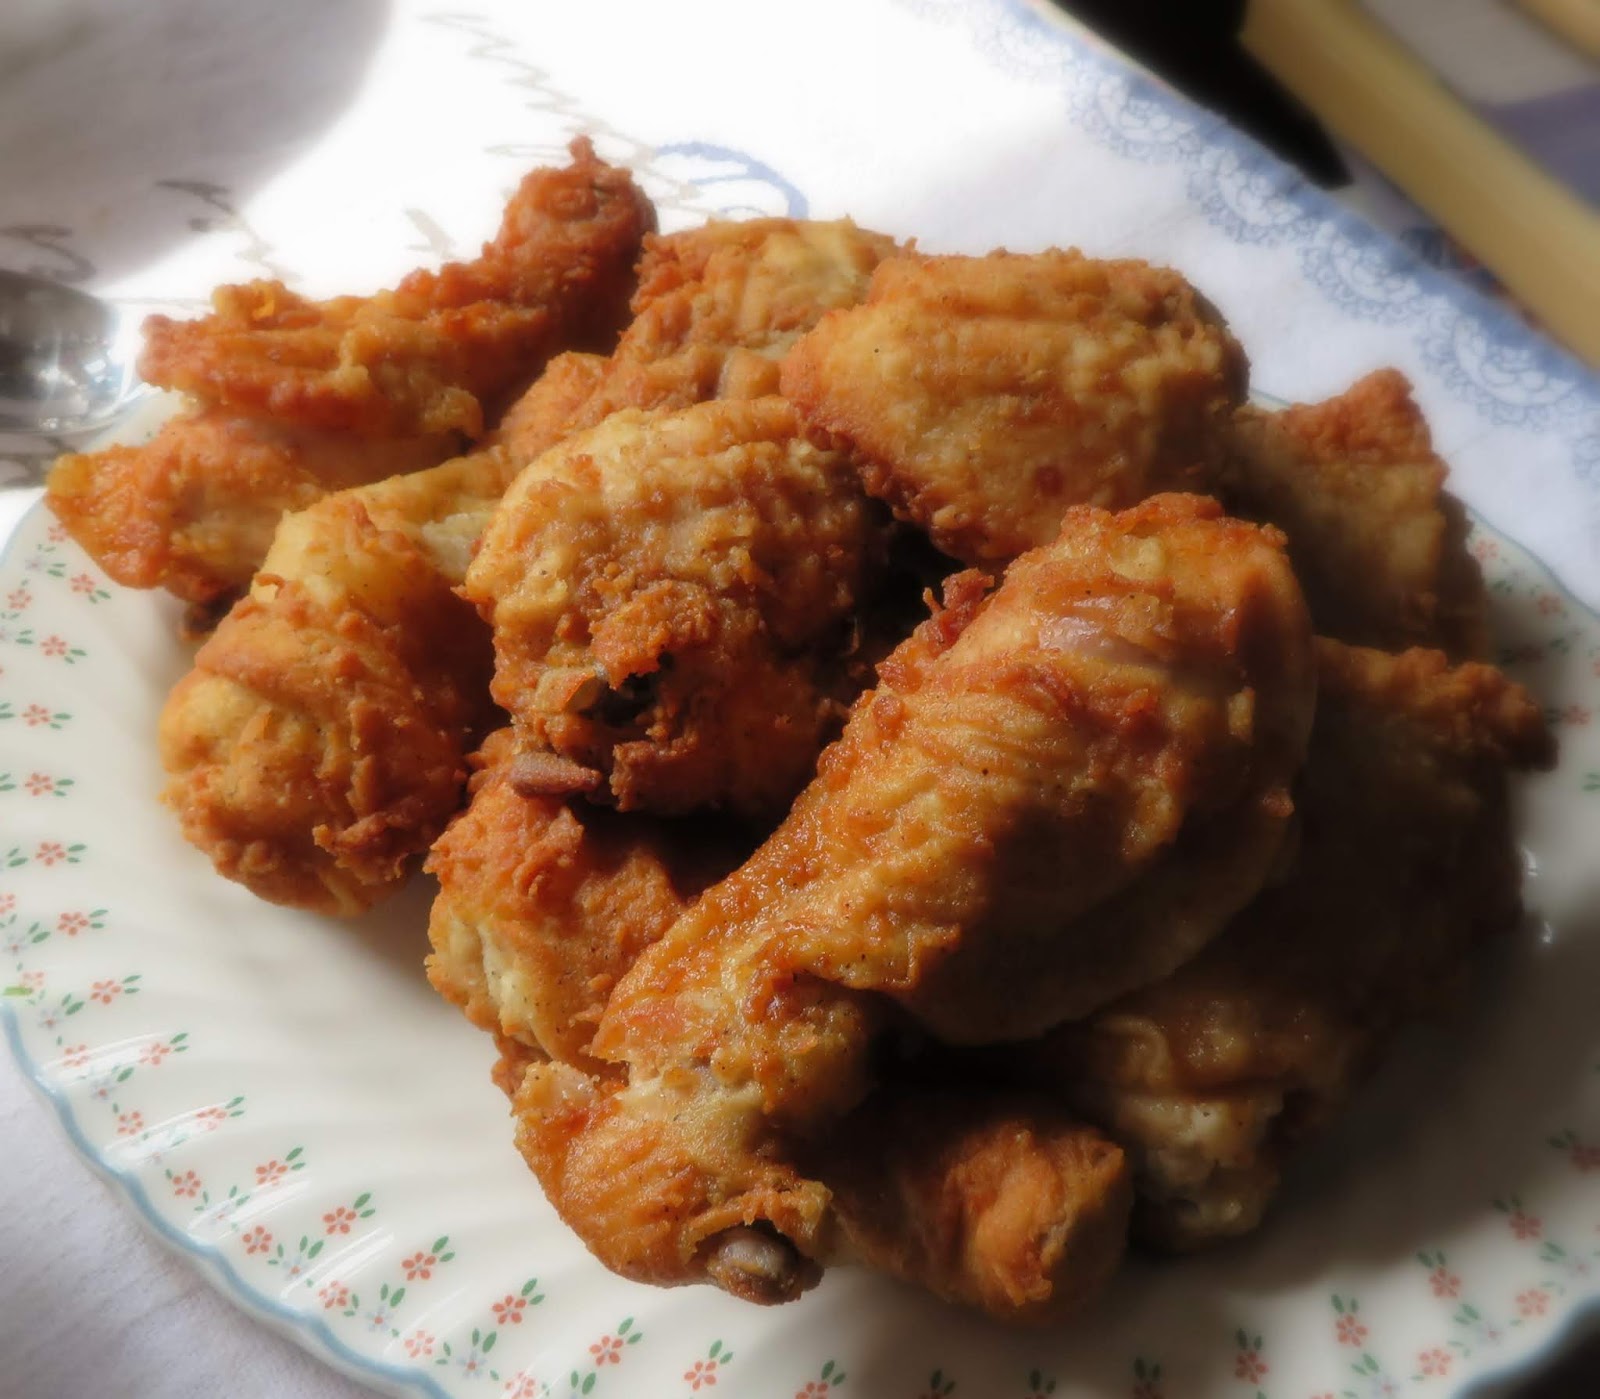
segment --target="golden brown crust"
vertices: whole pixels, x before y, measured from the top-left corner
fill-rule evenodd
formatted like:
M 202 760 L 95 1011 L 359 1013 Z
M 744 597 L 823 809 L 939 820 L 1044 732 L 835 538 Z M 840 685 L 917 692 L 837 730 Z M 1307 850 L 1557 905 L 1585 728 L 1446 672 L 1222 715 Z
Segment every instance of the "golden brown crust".
M 1226 415 L 1243 399 L 1244 356 L 1211 307 L 1177 273 L 1132 261 L 1100 261 L 1069 250 L 1035 255 L 991 254 L 986 257 L 896 257 L 879 266 L 863 306 L 831 314 L 797 344 L 784 363 L 782 386 L 819 440 L 851 448 L 868 490 L 929 532 L 937 546 L 966 563 L 992 567 L 1055 538 L 1065 508 L 1078 503 L 1119 509 L 1161 490 L 1208 489 L 1222 445 Z
M 1488 650 L 1487 601 L 1480 572 L 1466 547 L 1467 520 L 1461 505 L 1444 491 L 1448 468 L 1433 450 L 1430 433 L 1404 376 L 1391 369 L 1372 373 L 1333 399 L 1269 412 L 1248 406 L 1237 414 L 1222 492 L 1233 510 L 1283 527 L 1319 632 L 1349 643 L 1394 649 L 1432 645 L 1458 658 L 1481 658 Z
M 358 496 L 336 496 L 316 506 L 321 544 L 356 578 L 382 581 L 384 607 L 367 608 L 362 590 L 331 594 L 300 579 L 261 580 L 259 594 L 242 600 L 196 656 L 195 669 L 178 684 L 163 711 L 159 741 L 170 780 L 164 798 L 177 812 L 186 838 L 210 854 L 220 873 L 245 883 L 264 898 L 325 912 L 350 913 L 365 909 L 400 879 L 408 859 L 430 843 L 460 799 L 466 746 L 488 718 L 487 685 L 490 658 L 486 635 L 468 607 L 440 586 L 433 564 L 406 534 L 376 526 Z
M 495 629 L 495 698 L 514 718 L 527 745 L 546 747 L 601 776 L 619 808 L 671 812 L 718 806 L 755 817 L 778 814 L 807 779 L 868 673 L 853 657 L 854 617 L 884 569 L 885 536 L 877 512 L 838 455 L 821 451 L 798 436 L 791 408 L 780 398 L 706 403 L 673 413 L 620 412 L 542 455 L 518 477 L 495 514 L 462 590 Z
M 211 316 L 194 322 L 150 317 L 140 369 L 147 381 L 245 412 L 324 430 L 386 437 L 450 431 L 480 438 L 508 395 L 528 382 L 556 348 L 600 346 L 619 329 L 641 239 L 654 225 L 653 211 L 626 171 L 600 162 L 586 138 L 573 141 L 571 165 L 531 171 L 507 205 L 500 230 L 475 261 L 411 273 L 392 291 L 312 303 L 273 281 L 219 288 Z
M 1398 1026 L 1448 999 L 1477 943 L 1514 925 L 1518 914 L 1519 859 L 1509 831 L 1508 769 L 1549 761 L 1550 738 L 1534 698 L 1495 669 L 1479 664 L 1452 666 L 1440 652 L 1416 650 L 1393 656 L 1324 639 L 1318 642 L 1320 704 L 1300 793 L 1302 838 L 1283 882 L 1266 891 L 1199 955 L 1171 976 L 1007 1056 L 1028 1081 L 1053 1090 L 1127 1146 L 1139 1167 L 1141 1232 L 1167 1247 L 1194 1247 L 1256 1226 L 1276 1187 L 1284 1158 L 1336 1114 Z
M 727 832 L 683 829 L 546 795 L 526 795 L 518 789 L 519 752 L 511 729 L 492 733 L 476 758 L 471 801 L 434 845 L 426 866 L 441 885 L 430 919 L 429 979 L 445 998 L 462 1007 L 474 1023 L 558 1059 L 596 1070 L 600 1065 L 587 1054 L 588 1043 L 616 979 L 681 915 L 704 887 L 730 870 L 746 849 Z

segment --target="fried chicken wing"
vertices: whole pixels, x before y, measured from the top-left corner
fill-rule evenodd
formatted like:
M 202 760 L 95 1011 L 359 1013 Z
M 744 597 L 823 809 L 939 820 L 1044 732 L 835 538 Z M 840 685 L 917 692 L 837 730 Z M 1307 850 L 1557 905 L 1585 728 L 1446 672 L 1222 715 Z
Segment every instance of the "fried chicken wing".
M 627 1276 L 665 1283 L 711 1279 L 762 1300 L 783 1300 L 808 1284 L 829 1248 L 830 1190 L 798 1169 L 788 1143 L 820 1139 L 874 1087 L 873 1049 L 887 1027 L 907 1017 L 948 1041 L 1021 1037 L 1083 1012 L 1183 961 L 1252 896 L 1278 854 L 1290 810 L 1284 787 L 1300 762 L 1313 699 L 1310 635 L 1302 601 L 1275 535 L 1223 518 L 1213 502 L 1161 496 L 1119 516 L 1083 507 L 1069 511 L 1059 541 L 1018 560 L 992 595 L 969 573 L 950 589 L 949 605 L 893 654 L 781 828 L 743 867 L 711 890 L 642 956 L 613 993 L 590 1052 L 626 1070 L 625 1082 L 556 1064 L 530 1066 L 518 1093 L 519 1143 L 557 1208 L 604 1262 Z M 773 1240 L 758 1279 L 723 1255 L 746 1258 L 751 1227 Z
M 543 447 L 561 431 L 575 401 L 593 389 L 603 359 L 570 353 L 556 359 L 508 418 L 506 440 L 471 456 L 332 496 L 282 519 L 260 576 L 196 655 L 194 667 L 175 687 L 160 716 L 160 748 L 169 780 L 163 799 L 177 811 L 185 837 L 211 857 L 218 870 L 270 900 L 327 912 L 358 913 L 395 888 L 411 857 L 425 851 L 459 805 L 470 744 L 493 721 L 488 689 L 492 653 L 487 628 L 453 590 L 523 452 Z
M 563 781 L 581 783 L 581 770 L 565 771 L 542 756 L 520 754 L 511 730 L 501 728 L 484 742 L 469 804 L 434 845 L 427 866 L 441 884 L 430 918 L 428 975 L 435 988 L 480 1026 L 553 1058 L 598 1069 L 586 1049 L 613 986 L 648 944 L 657 940 L 705 887 L 730 871 L 750 847 L 735 831 L 658 822 L 647 816 L 620 814 L 562 795 Z
M 1135 1157 L 1141 1198 L 1137 1215 L 1142 1234 L 1165 1247 L 1189 1248 L 1245 1232 L 1260 1222 L 1291 1150 L 1326 1126 L 1377 1060 L 1396 1027 L 1448 999 L 1477 943 L 1512 926 L 1519 915 L 1520 860 L 1509 830 L 1508 771 L 1549 759 L 1550 741 L 1539 708 L 1527 692 L 1484 664 L 1450 665 L 1441 653 L 1421 650 L 1392 654 L 1319 642 L 1320 699 L 1300 796 L 1302 831 L 1298 854 L 1285 882 L 1266 891 L 1191 963 L 1077 1024 L 1062 1026 L 1040 1042 L 1006 1051 L 1013 1071 L 1105 1127 Z
M 820 440 L 851 447 L 869 491 L 930 533 L 939 548 L 968 564 L 990 568 L 1056 538 L 1065 508 L 1078 503 L 1121 509 L 1161 490 L 1209 490 L 1229 413 L 1244 398 L 1245 357 L 1214 309 L 1180 275 L 1138 261 L 1097 261 L 1072 250 L 1025 256 L 998 252 L 985 257 L 897 257 L 879 266 L 864 305 L 830 315 L 796 345 L 783 366 L 782 387 Z
M 603 346 L 620 328 L 637 252 L 654 216 L 626 172 L 600 163 L 586 143 L 577 142 L 572 166 L 530 173 L 509 205 L 499 234 L 477 262 L 411 274 L 395 291 L 312 304 L 272 282 L 219 290 L 215 315 L 192 323 L 152 318 L 142 370 L 151 382 L 187 391 L 196 401 L 144 445 L 62 457 L 49 476 L 50 508 L 111 576 L 128 587 L 162 586 L 198 605 L 239 594 L 261 563 L 281 515 L 308 507 L 325 494 L 436 465 L 482 435 L 510 391 L 530 381 L 553 353 L 576 343 Z
M 654 225 L 654 213 L 627 172 L 600 162 L 587 139 L 573 141 L 571 166 L 529 173 L 507 206 L 499 232 L 475 261 L 411 273 L 393 291 L 314 303 L 271 281 L 219 288 L 211 317 L 185 323 L 157 315 L 148 321 L 141 372 L 147 381 L 244 412 L 319 429 L 387 437 L 455 431 L 479 439 L 511 393 L 526 385 L 552 353 L 564 349 L 606 349 L 624 321 L 641 239 Z
M 854 659 L 854 614 L 883 570 L 884 525 L 842 458 L 805 442 L 784 399 L 703 403 L 675 413 L 616 412 L 596 428 L 574 435 L 524 469 L 496 512 L 462 590 L 494 628 L 496 659 L 493 692 L 531 746 L 547 748 L 589 770 L 619 808 L 676 812 L 719 806 L 752 816 L 777 815 L 811 775 L 817 753 L 842 725 L 845 709 L 870 676 Z
M 1440 648 L 1458 659 L 1483 657 L 1488 649 L 1486 594 L 1478 567 L 1466 547 L 1467 520 L 1462 505 L 1444 490 L 1448 469 L 1432 448 L 1430 432 L 1403 376 L 1393 369 L 1374 372 L 1332 400 L 1270 412 L 1248 405 L 1237 414 L 1221 492 L 1233 510 L 1283 528 L 1319 633 L 1349 642 L 1389 649 L 1418 645 Z

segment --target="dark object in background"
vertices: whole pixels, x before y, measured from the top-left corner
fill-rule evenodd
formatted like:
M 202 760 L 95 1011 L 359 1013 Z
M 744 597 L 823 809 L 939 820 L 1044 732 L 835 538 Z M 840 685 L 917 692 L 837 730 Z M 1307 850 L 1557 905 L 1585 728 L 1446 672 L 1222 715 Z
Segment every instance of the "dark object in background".
M 1236 38 L 1246 8 L 1245 0 L 1052 0 L 1056 4 L 1204 106 L 1221 113 L 1325 188 L 1348 184 L 1349 175 L 1335 147 L 1310 113 L 1238 45 Z

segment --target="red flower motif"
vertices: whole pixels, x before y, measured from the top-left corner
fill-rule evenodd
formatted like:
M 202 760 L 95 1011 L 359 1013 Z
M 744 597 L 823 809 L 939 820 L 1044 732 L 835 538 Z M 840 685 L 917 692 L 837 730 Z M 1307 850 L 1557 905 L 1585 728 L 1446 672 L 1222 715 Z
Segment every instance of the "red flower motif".
M 345 1308 L 349 1301 L 349 1290 L 347 1285 L 331 1281 L 319 1290 L 318 1296 L 322 1301 L 325 1309 Z M 426 1353 L 431 1354 L 431 1337 L 429 1337 L 429 1349 Z
M 91 989 L 91 999 L 104 1005 L 110 1005 L 122 992 L 123 988 L 120 982 L 113 980 L 101 980 L 94 983 Z
M 1136 1384 L 1132 1392 L 1131 1399 L 1163 1399 L 1163 1395 L 1158 1383 L 1154 1381 L 1144 1380 Z
M 163 1042 L 157 1041 L 148 1043 L 141 1049 L 140 1062 L 152 1066 L 158 1066 L 171 1052 L 171 1046 Z
M 420 1278 L 425 1280 L 431 1277 L 431 1271 L 439 1263 L 435 1254 L 419 1251 L 403 1261 L 401 1265 L 408 1281 Z
M 539 1386 L 535 1376 L 523 1370 L 505 1383 L 505 1393 L 512 1399 L 537 1399 Z
M 600 1368 L 609 1363 L 620 1363 L 621 1353 L 624 1343 L 622 1339 L 608 1334 L 589 1347 L 590 1352 L 595 1358 L 595 1365 Z
M 1243 1349 L 1236 1359 L 1235 1373 L 1236 1378 L 1252 1383 L 1257 1383 L 1269 1372 L 1269 1367 L 1254 1349 Z
M 73 592 L 82 595 L 92 594 L 97 588 L 96 580 L 86 572 L 80 572 L 71 578 L 70 585 Z
M 327 1234 L 348 1234 L 351 1226 L 358 1217 L 355 1211 L 346 1206 L 340 1206 L 322 1216 Z
M 72 1068 L 78 1068 L 84 1066 L 88 1061 L 89 1056 L 87 1044 L 78 1044 L 65 1049 L 62 1062 L 65 1067 Z
M 1457 1298 L 1460 1293 L 1461 1282 L 1460 1277 L 1441 1265 L 1435 1268 L 1430 1275 L 1430 1283 L 1434 1296 L 1441 1298 Z
M 32 600 L 32 593 L 25 587 L 19 587 L 8 594 L 6 604 L 8 611 L 20 612 L 28 607 Z
M 1545 1315 L 1548 1307 L 1549 1295 L 1543 1288 L 1532 1288 L 1519 1293 L 1516 1299 L 1519 1315 L 1526 1318 L 1537 1317 Z
M 1453 1358 L 1451 1354 L 1440 1346 L 1420 1352 L 1418 1359 L 1421 1374 L 1426 1377 L 1442 1377 L 1449 1373 Z
M 212 1105 L 196 1113 L 194 1119 L 196 1128 L 201 1131 L 211 1131 L 221 1126 L 226 1122 L 228 1115 L 227 1110 L 219 1105 Z
M 414 1358 L 432 1356 L 436 1343 L 434 1335 L 421 1329 L 412 1332 L 406 1337 L 404 1343 L 407 1353 Z
M 16 904 L 16 896 L 11 893 L 0 895 L 0 916 L 8 915 L 14 911 Z
M 49 775 L 33 771 L 25 780 L 23 785 L 28 794 L 35 797 L 50 794 L 55 788 L 54 779 Z
M 180 1197 L 191 1198 L 197 1195 L 201 1188 L 201 1180 L 193 1170 L 188 1170 L 172 1178 L 172 1183 L 174 1194 Z
M 1497 557 L 1499 550 L 1497 541 L 1486 536 L 1480 535 L 1472 540 L 1471 551 L 1476 558 L 1481 561 L 1486 561 Z
M 820 1399 L 830 1393 L 832 1388 L 830 1382 L 823 1380 L 808 1381 L 803 1389 L 796 1393 L 795 1399 Z
M 1563 612 L 1564 610 L 1558 597 L 1551 593 L 1541 592 L 1536 598 L 1536 608 L 1540 614 L 1548 616 Z
M 41 842 L 35 852 L 35 858 L 37 862 L 47 867 L 53 866 L 54 864 L 67 859 L 67 851 L 59 842 Z
M 53 634 L 44 639 L 40 644 L 41 653 L 47 657 L 54 658 L 61 658 L 66 656 L 69 650 L 68 643 L 58 635 Z
M 493 1305 L 491 1309 L 497 1324 L 520 1324 L 527 1302 L 525 1298 L 508 1294 L 502 1301 Z
M 259 1225 L 244 1234 L 243 1239 L 248 1254 L 254 1254 L 264 1252 L 270 1247 L 274 1236 L 263 1227 Z
M 1575 704 L 1571 704 L 1561 711 L 1561 718 L 1563 722 L 1574 726 L 1583 727 L 1588 725 L 1592 718 L 1592 712 L 1589 708 Z
M 692 1368 L 684 1373 L 683 1378 L 696 1392 L 704 1386 L 710 1387 L 716 1384 L 718 1363 L 715 1359 L 696 1361 Z
M 273 1184 L 288 1174 L 290 1167 L 274 1158 L 266 1163 L 259 1165 L 255 1168 L 256 1181 L 258 1185 L 268 1185 Z
M 90 927 L 90 920 L 88 916 L 80 912 L 65 912 L 59 915 L 57 923 L 57 930 L 66 936 L 73 937 Z
M 1519 1240 L 1537 1239 L 1542 1234 L 1542 1221 L 1537 1217 L 1529 1214 L 1520 1208 L 1515 1208 L 1509 1216 L 1509 1225 L 1515 1237 Z
M 1368 1328 L 1359 1321 L 1358 1317 L 1352 1314 L 1346 1314 L 1339 1317 L 1337 1323 L 1337 1334 L 1339 1342 L 1346 1345 L 1358 1345 L 1369 1334 Z
M 49 723 L 51 719 L 51 712 L 45 706 L 35 703 L 28 706 L 24 711 L 22 716 L 26 724 L 31 727 Z
M 1587 1173 L 1600 1169 L 1600 1146 L 1575 1142 L 1570 1149 L 1569 1158 L 1573 1166 L 1580 1172 Z
M 20 984 L 31 992 L 35 992 L 43 988 L 45 977 L 43 971 L 31 970 L 21 973 L 19 980 Z
M 136 1110 L 118 1115 L 117 1136 L 132 1136 L 143 1130 L 143 1122 L 142 1113 Z

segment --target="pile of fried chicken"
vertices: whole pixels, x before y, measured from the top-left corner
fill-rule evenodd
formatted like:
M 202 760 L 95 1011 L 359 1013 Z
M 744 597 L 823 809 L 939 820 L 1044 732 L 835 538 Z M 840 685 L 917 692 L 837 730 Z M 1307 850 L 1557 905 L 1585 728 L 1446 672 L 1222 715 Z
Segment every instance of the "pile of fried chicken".
M 160 721 L 168 805 L 221 873 L 277 903 L 353 916 L 391 894 L 423 855 L 438 882 L 427 976 L 496 1040 L 519 1147 L 560 1216 L 610 1269 L 655 1284 L 707 1282 L 759 1303 L 795 1298 L 832 1264 L 860 1262 L 1010 1321 L 1055 1318 L 1097 1294 L 1132 1241 L 1187 1250 L 1256 1228 L 1292 1152 L 1323 1130 L 1404 1025 L 1448 998 L 1476 947 L 1520 916 L 1508 777 L 1552 756 L 1538 704 L 1486 661 L 1486 595 L 1426 426 L 1400 374 L 1379 371 L 1330 401 L 1267 412 L 1248 403 L 1246 357 L 1216 309 L 1175 271 L 1067 252 L 931 257 L 845 222 L 723 221 L 663 237 L 633 180 L 576 142 L 571 165 L 528 175 L 480 260 L 410 275 L 393 292 L 313 303 L 269 282 L 221 290 L 206 319 L 150 322 L 144 373 L 189 401 L 150 443 L 61 460 L 48 499 L 75 537 L 123 584 L 168 587 L 213 627 Z

